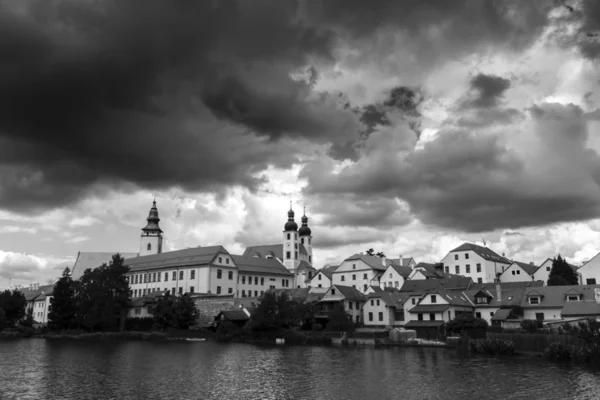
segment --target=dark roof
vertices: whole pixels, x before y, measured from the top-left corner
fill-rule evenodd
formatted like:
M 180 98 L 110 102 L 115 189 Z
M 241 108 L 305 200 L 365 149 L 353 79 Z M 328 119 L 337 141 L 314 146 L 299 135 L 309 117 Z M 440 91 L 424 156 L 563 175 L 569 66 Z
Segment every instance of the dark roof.
M 513 261 L 513 262 L 523 269 L 527 274 L 532 275 L 538 270 L 539 266 L 537 266 L 526 263 L 515 261 Z
M 21 293 L 25 296 L 26 301 L 41 300 L 44 296 L 52 295 L 54 286 L 54 284 L 49 284 L 51 285 L 46 285 L 40 286 L 36 289 L 20 289 Z
M 510 287 L 506 284 L 502 284 L 500 287 L 500 299 L 498 299 L 498 292 L 496 288 L 482 289 L 476 289 L 465 291 L 465 293 L 471 300 L 477 308 L 508 306 L 516 306 L 521 304 L 525 291 L 525 287 Z M 478 304 L 475 299 L 478 294 L 490 298 L 489 304 Z
M 600 316 L 600 304 L 595 301 L 567 301 L 564 305 L 561 313 L 563 317 L 589 316 Z
M 333 272 L 339 267 L 339 265 L 337 266 L 330 266 L 324 267 L 321 269 L 316 272 L 321 272 L 327 277 L 328 277 L 331 281 Z
M 577 291 L 583 295 L 582 301 L 595 301 L 595 289 L 600 289 L 600 285 L 570 285 L 566 286 L 548 286 L 531 288 L 527 288 L 525 291 L 524 297 L 521 304 L 523 308 L 528 308 L 532 309 L 539 308 L 562 308 L 567 303 L 565 297 L 567 294 L 574 293 L 573 290 Z M 529 304 L 528 298 L 532 296 L 542 296 L 541 301 L 537 304 Z
M 250 317 L 242 310 L 230 310 L 228 311 L 221 311 L 220 315 L 221 314 L 225 316 L 225 318 L 231 321 L 246 321 L 250 320 Z
M 283 244 L 274 244 L 270 245 L 264 245 L 250 246 L 245 249 L 243 256 L 250 257 L 254 257 L 265 258 L 269 255 L 276 257 L 282 260 L 284 259 L 283 254 Z M 308 255 L 308 252 L 303 244 L 299 242 L 299 253 L 304 255 Z
M 420 268 L 420 271 L 426 278 L 441 279 L 457 277 L 462 276 L 460 275 L 452 274 L 444 272 L 444 268 L 442 263 L 439 263 L 439 265 L 442 268 L 436 269 L 436 264 L 426 263 L 421 262 L 414 267 L 415 270 Z
M 481 257 L 487 260 L 492 261 L 499 262 L 507 264 L 511 264 L 511 261 L 504 257 L 499 255 L 489 248 L 470 243 L 464 243 L 456 248 L 450 251 L 450 253 L 454 252 L 463 251 L 469 251 L 469 250 L 473 251 Z
M 125 264 L 133 271 L 188 266 L 198 266 L 210 264 L 218 253 L 229 254 L 225 248 L 220 246 L 197 247 L 169 252 L 125 259 Z
M 502 289 L 530 288 L 535 287 L 539 287 L 544 286 L 544 281 L 522 281 L 520 282 L 503 282 L 500 284 Z M 491 290 L 495 290 L 497 283 L 473 283 L 469 286 L 469 290 L 476 290 L 480 289 Z
M 472 278 L 455 275 L 450 278 L 444 279 L 413 280 L 406 280 L 400 289 L 401 292 L 417 292 L 429 290 L 445 288 L 448 289 L 466 289 L 472 282 Z
M 381 287 L 377 286 L 369 286 L 373 289 L 374 293 L 380 293 L 384 291 Z
M 71 277 L 74 281 L 80 279 L 83 275 L 85 270 L 90 269 L 95 269 L 105 263 L 108 264 L 114 254 L 118 253 L 125 259 L 139 256 L 138 253 L 107 252 L 78 252 L 77 258 L 71 272 Z
M 340 285 L 334 285 L 324 294 L 323 298 L 327 293 L 330 293 L 332 289 L 337 289 L 340 295 L 346 299 L 351 300 L 365 301 L 367 298 L 366 296 L 353 287 Z
M 368 295 L 368 299 L 380 299 L 386 304 L 391 307 L 401 307 L 405 300 L 406 300 L 398 290 L 396 289 L 390 291 L 377 288 L 380 290 L 375 292 Z
M 511 310 L 509 309 L 499 309 L 499 310 L 495 312 L 491 319 L 493 321 L 502 321 L 507 320 L 509 315 L 510 315 Z
M 441 304 L 437 305 L 418 305 L 414 307 L 410 310 L 410 313 L 437 313 L 442 312 L 448 309 L 451 306 L 448 304 Z
M 310 265 L 307 261 L 303 260 L 301 260 L 298 265 L 296 269 L 296 271 L 309 270 L 316 271 L 316 269 Z
M 411 274 L 413 270 L 411 267 L 398 265 L 390 262 L 388 267 L 391 267 L 399 274 L 404 278 L 406 279 Z
M 246 257 L 238 255 L 231 255 L 232 258 L 240 273 L 259 273 L 289 276 L 294 275 L 289 271 L 276 259 L 271 259 L 252 257 Z
M 416 264 L 416 262 L 413 257 L 404 258 L 404 256 L 402 259 L 398 258 L 394 259 L 389 259 L 387 260 L 397 265 L 408 267 L 410 264 L 411 260 L 415 262 Z
M 351 256 L 343 261 L 361 260 L 373 269 L 381 271 L 385 271 L 388 267 L 382 263 L 382 258 L 375 256 L 371 256 L 363 254 L 358 253 Z
M 417 321 L 410 321 L 405 324 L 405 328 L 437 328 L 443 324 L 444 324 L 444 321 L 440 320 L 430 321 L 421 321 L 415 320 Z

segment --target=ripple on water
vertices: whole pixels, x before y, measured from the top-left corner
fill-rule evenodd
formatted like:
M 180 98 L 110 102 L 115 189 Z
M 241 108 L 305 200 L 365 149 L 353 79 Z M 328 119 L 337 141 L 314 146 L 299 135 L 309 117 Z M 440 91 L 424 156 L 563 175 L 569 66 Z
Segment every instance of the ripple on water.
M 384 349 L 351 349 L 308 347 L 263 347 L 237 344 L 199 343 L 148 343 L 144 342 L 102 343 L 62 342 L 37 340 L 0 341 L 0 399 L 94 399 L 233 399 L 344 399 L 351 400 L 404 398 L 417 400 L 454 399 L 571 399 L 582 400 L 599 398 L 600 384 L 597 372 L 548 362 L 541 359 L 476 357 L 461 358 L 453 351 L 445 349 L 394 348 Z

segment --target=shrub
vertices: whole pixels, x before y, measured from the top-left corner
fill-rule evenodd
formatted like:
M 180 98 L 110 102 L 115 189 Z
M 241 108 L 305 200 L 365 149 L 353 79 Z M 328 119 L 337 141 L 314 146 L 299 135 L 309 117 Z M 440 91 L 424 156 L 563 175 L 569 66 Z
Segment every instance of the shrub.
M 139 318 L 136 317 L 132 318 L 126 318 L 124 328 L 127 331 L 149 331 L 153 329 L 154 321 L 153 317 L 145 317 Z
M 537 333 L 539 329 L 540 329 L 544 326 L 543 325 L 542 321 L 536 320 L 526 319 L 521 322 L 521 328 L 527 332 L 528 333 Z
M 477 353 L 499 355 L 514 355 L 515 346 L 513 341 L 506 340 L 492 339 L 478 339 L 474 340 L 469 340 L 469 348 L 472 352 Z

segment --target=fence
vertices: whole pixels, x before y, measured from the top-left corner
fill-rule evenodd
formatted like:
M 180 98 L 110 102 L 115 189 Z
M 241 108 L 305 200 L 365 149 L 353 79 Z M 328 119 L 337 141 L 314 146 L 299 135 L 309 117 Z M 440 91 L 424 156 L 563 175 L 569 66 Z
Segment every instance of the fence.
M 588 343 L 586 341 L 575 336 L 569 335 L 536 334 L 520 333 L 499 333 L 487 332 L 487 339 L 509 340 L 514 342 L 516 350 L 529 351 L 541 353 L 552 343 L 559 343 L 565 346 L 584 346 Z

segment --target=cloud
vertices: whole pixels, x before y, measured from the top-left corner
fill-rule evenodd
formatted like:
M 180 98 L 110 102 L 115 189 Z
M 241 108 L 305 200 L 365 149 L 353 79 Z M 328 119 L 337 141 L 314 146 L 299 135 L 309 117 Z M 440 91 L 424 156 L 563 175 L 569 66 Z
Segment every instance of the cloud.
M 59 266 L 63 266 L 70 262 L 72 266 L 72 261 L 68 261 L 58 259 L 51 257 L 45 257 L 22 253 L 0 251 L 0 285 L 6 287 L 9 280 L 13 284 L 19 284 L 38 282 L 44 284 L 50 279 L 58 277 L 61 273 L 54 267 Z
M 97 219 L 89 216 L 84 216 L 86 217 L 78 217 L 73 219 L 69 224 L 70 227 L 88 227 L 101 222 Z
M 34 234 L 38 231 L 34 228 L 29 228 L 17 226 L 10 225 L 7 225 L 0 227 L 0 234 L 13 233 L 25 233 Z

